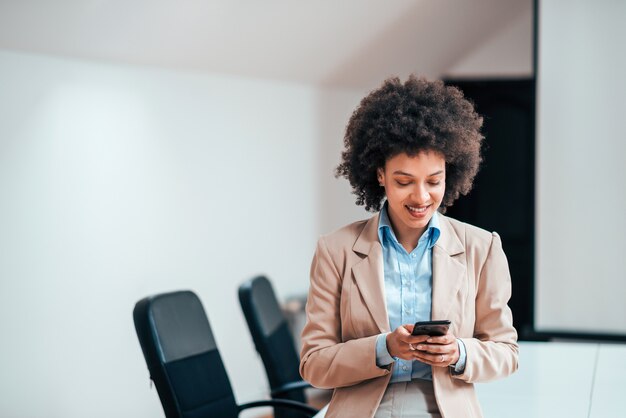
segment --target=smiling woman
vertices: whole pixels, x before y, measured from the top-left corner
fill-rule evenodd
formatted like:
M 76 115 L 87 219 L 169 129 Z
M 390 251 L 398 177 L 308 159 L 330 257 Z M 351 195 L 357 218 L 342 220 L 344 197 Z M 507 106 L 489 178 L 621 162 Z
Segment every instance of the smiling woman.
M 404 153 L 395 156 L 389 159 L 383 168 L 378 168 L 379 186 L 384 187 L 388 204 L 387 209 L 394 231 L 399 241 L 407 252 L 411 252 L 416 246 L 434 213 L 439 207 L 443 199 L 445 188 L 445 161 L 443 156 L 436 152 L 423 151 L 415 156 L 409 156 Z
M 342 155 L 342 162 L 337 169 L 337 175 L 347 177 L 357 197 L 357 205 L 364 205 L 367 210 L 379 210 L 386 192 L 379 187 L 378 170 L 384 166 L 388 158 L 403 152 L 413 156 L 421 151 L 435 151 L 445 158 L 447 185 L 442 204 L 449 207 L 461 194 L 466 194 L 470 191 L 481 160 L 480 149 L 483 137 L 480 131 L 483 121 L 470 102 L 466 100 L 458 89 L 444 86 L 442 82 L 431 82 L 411 76 L 404 85 L 397 78 L 386 81 L 383 86 L 366 97 L 351 118 L 347 128 L 344 143 L 345 149 Z
M 350 224 L 320 239 L 312 264 L 306 324 L 302 334 L 301 375 L 315 386 L 335 389 L 326 417 L 482 417 L 472 383 L 508 376 L 517 369 L 518 345 L 508 301 L 511 295 L 510 274 L 499 236 L 442 215 L 460 195 L 469 192 L 481 161 L 482 119 L 458 89 L 411 76 L 404 84 L 397 78 L 388 80 L 364 99 L 351 118 L 346 131 L 342 160 L 336 174 L 348 178 L 357 197 L 356 203 L 379 213 L 367 220 Z M 412 335 L 415 321 L 449 320 L 451 324 L 446 335 Z

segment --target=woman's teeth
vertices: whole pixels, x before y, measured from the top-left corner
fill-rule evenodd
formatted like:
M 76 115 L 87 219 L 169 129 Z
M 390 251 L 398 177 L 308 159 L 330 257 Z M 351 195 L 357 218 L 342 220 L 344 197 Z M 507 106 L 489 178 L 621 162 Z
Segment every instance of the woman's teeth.
M 408 206 L 406 206 L 411 212 L 422 213 L 426 211 L 426 209 L 430 206 L 419 207 L 415 207 L 406 205 Z

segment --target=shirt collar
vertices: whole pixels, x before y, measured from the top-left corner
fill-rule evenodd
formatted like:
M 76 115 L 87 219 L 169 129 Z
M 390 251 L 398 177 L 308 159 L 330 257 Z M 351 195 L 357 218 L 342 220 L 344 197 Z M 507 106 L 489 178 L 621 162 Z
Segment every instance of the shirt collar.
M 435 244 L 439 238 L 441 231 L 440 232 L 439 213 L 436 211 L 431 218 L 424 234 L 420 237 L 420 241 L 424 240 L 428 240 L 428 249 L 431 249 Z M 395 235 L 388 214 L 388 202 L 385 201 L 381 210 L 379 218 L 378 234 L 381 244 L 383 243 L 384 231 L 386 230 L 390 237 L 399 245 L 400 245 Z

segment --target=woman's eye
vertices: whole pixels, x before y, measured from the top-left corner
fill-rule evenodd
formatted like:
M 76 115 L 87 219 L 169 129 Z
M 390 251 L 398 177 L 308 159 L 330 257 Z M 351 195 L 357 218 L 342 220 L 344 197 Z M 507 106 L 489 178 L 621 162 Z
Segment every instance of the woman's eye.
M 436 181 L 438 182 L 429 182 L 429 184 L 433 186 L 437 186 L 440 185 L 440 181 Z
M 400 186 L 407 186 L 411 183 L 409 182 L 410 183 L 405 183 L 398 181 L 395 182 Z

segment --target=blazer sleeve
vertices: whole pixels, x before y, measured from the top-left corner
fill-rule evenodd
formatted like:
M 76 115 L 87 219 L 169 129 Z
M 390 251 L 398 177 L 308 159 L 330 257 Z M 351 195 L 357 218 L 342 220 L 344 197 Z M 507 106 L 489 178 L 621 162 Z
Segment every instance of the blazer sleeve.
M 511 280 L 507 260 L 503 251 L 500 237 L 494 231 L 487 256 L 479 274 L 475 306 L 475 313 L 474 338 L 461 338 L 466 348 L 466 365 L 462 374 L 453 374 L 454 378 L 469 382 L 484 382 L 508 376 L 518 369 L 518 353 L 517 334 L 512 322 L 512 313 L 507 304 L 511 295 Z
M 332 259 L 324 239 L 322 237 L 318 242 L 311 269 L 310 285 L 306 308 L 306 323 L 302 333 L 302 343 L 300 373 L 304 379 L 316 387 L 328 389 L 354 385 L 365 380 L 390 374 L 390 366 L 379 368 L 376 364 L 376 335 L 342 341 L 341 296 L 343 279 Z

